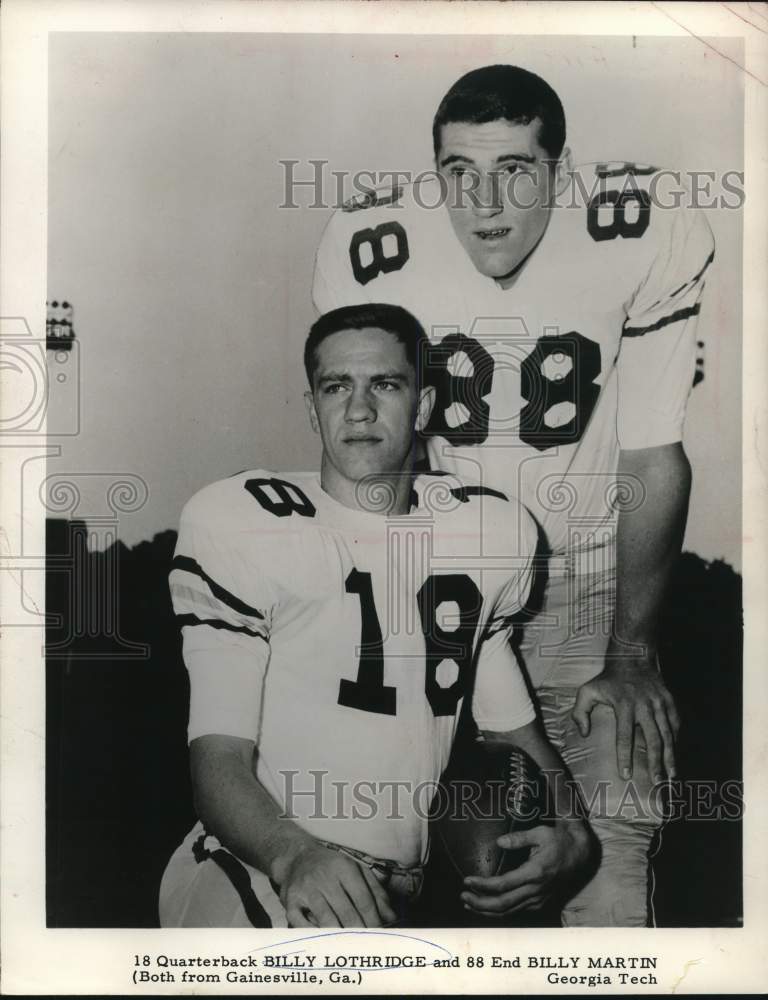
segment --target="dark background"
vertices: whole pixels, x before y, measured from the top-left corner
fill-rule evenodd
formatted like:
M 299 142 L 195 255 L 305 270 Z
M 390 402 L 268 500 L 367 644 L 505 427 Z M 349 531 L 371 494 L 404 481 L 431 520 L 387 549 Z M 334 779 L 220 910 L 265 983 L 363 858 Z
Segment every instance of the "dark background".
M 47 922 L 50 927 L 157 927 L 157 892 L 166 861 L 194 822 L 186 745 L 188 684 L 166 584 L 177 533 L 168 530 L 130 549 L 118 542 L 102 553 L 88 552 L 84 522 L 51 519 L 48 523 L 47 640 Z M 664 623 L 661 654 L 666 679 L 684 718 L 678 753 L 680 775 L 686 780 L 721 783 L 741 779 L 741 577 L 722 561 L 709 562 L 684 552 L 673 580 Z M 654 860 L 654 905 L 658 926 L 739 926 L 742 916 L 741 823 L 735 820 L 677 819 L 665 826 L 661 848 Z M 104 614 L 104 606 L 119 608 L 119 620 Z

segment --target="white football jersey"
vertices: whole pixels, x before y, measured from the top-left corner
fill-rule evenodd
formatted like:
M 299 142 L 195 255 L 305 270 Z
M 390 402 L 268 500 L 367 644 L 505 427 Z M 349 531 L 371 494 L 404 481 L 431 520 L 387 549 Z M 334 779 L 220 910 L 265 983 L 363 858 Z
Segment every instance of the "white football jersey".
M 385 302 L 404 306 L 420 320 L 432 341 L 431 362 L 442 375 L 438 401 L 429 429 L 430 465 L 481 481 L 523 501 L 540 521 L 552 552 L 563 552 L 578 544 L 585 531 L 613 522 L 618 451 L 679 442 L 696 360 L 695 326 L 705 273 L 713 257 L 713 238 L 705 218 L 673 193 L 662 172 L 632 164 L 592 164 L 577 170 L 578 179 L 552 211 L 547 231 L 511 288 L 505 289 L 477 271 L 455 235 L 436 178 L 349 203 L 330 218 L 317 254 L 313 298 L 319 312 L 363 302 Z
M 535 713 L 509 640 L 510 619 L 520 610 L 529 592 L 537 533 L 532 517 L 516 502 L 448 475 L 423 474 L 414 481 L 410 514 L 395 517 L 343 507 L 321 489 L 318 473 L 280 474 L 259 470 L 242 473 L 201 490 L 184 508 L 170 582 L 175 613 L 183 632 L 183 651 L 191 686 L 189 740 L 207 734 L 231 735 L 257 742 L 257 777 L 289 815 L 317 837 L 410 865 L 424 858 L 427 846 L 426 816 L 436 783 L 447 763 L 465 693 L 471 692 L 473 714 L 480 730 L 511 731 L 532 721 Z M 374 506 L 382 500 L 374 491 L 369 499 Z

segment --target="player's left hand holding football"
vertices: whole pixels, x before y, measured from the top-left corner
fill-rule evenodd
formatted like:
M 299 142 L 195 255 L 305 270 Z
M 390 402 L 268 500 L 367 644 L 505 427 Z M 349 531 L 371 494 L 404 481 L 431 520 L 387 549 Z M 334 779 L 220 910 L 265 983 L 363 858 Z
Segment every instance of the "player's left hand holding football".
M 460 896 L 467 908 L 488 917 L 502 917 L 525 910 L 538 911 L 583 872 L 592 855 L 592 838 L 579 819 L 564 819 L 551 826 L 540 825 L 528 830 L 509 833 L 498 838 L 497 844 L 507 850 L 530 848 L 530 856 L 520 867 L 494 877 L 469 877 L 464 880 L 465 890 Z

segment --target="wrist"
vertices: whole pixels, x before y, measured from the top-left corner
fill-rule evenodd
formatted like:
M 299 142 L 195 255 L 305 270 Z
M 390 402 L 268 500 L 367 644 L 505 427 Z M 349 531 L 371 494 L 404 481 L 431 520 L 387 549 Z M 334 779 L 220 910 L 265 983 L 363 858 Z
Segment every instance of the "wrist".
M 594 850 L 595 838 L 587 824 L 583 819 L 574 817 L 560 819 L 557 824 L 570 840 L 576 855 L 582 861 L 586 861 Z
M 631 667 L 646 663 L 655 666 L 657 653 L 657 646 L 655 637 L 651 637 L 646 633 L 638 633 L 626 638 L 623 632 L 620 636 L 615 634 L 610 637 L 606 652 L 606 660 L 617 666 L 624 664 Z
M 281 831 L 280 843 L 275 848 L 268 861 L 267 868 L 267 873 L 270 879 L 278 886 L 282 885 L 291 869 L 299 858 L 310 849 L 316 842 L 312 836 L 296 827 L 289 835 L 285 836 L 286 831 Z
M 591 836 L 588 826 L 585 820 L 578 815 L 572 814 L 568 816 L 562 816 L 556 821 L 556 825 L 576 841 L 580 842 L 589 843 Z

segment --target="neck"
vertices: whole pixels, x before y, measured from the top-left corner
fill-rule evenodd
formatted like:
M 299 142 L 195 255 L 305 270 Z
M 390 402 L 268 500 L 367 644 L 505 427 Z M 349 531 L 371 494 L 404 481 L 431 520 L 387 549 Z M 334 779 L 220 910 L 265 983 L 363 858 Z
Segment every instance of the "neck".
M 321 467 L 321 488 L 337 502 L 349 508 L 386 516 L 397 516 L 409 513 L 413 476 L 412 471 L 404 471 L 378 474 L 370 474 L 359 480 L 350 480 L 338 474 L 324 456 Z M 412 462 L 410 458 L 406 468 L 411 470 Z

